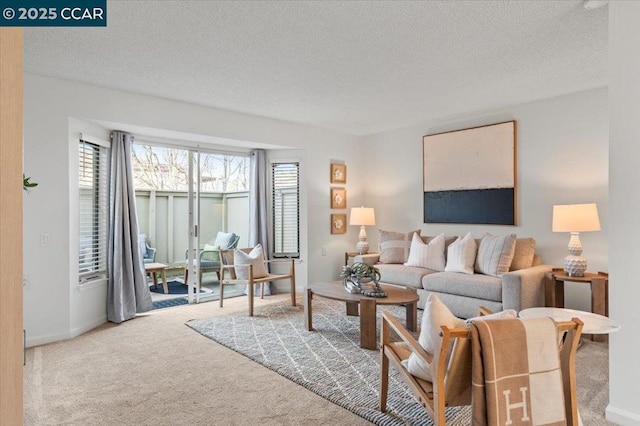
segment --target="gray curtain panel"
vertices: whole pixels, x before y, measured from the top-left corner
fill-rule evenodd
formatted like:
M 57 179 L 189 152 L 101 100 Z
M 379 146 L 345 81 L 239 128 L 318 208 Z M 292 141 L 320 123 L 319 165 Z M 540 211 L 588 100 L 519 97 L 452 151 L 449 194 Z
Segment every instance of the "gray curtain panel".
M 269 220 L 267 199 L 268 189 L 267 181 L 268 177 L 266 154 L 264 150 L 260 149 L 251 150 L 251 168 L 250 183 L 249 206 L 250 213 L 249 228 L 249 245 L 253 247 L 258 244 L 262 245 L 265 257 L 267 260 L 271 254 L 269 237 L 270 233 L 270 224 Z M 271 285 L 265 287 L 265 294 L 271 294 Z M 256 295 L 259 289 L 255 287 Z
M 138 239 L 139 231 L 136 211 L 131 160 L 131 148 L 134 139 L 131 134 L 115 131 L 112 133 L 110 174 L 111 178 L 110 187 L 110 205 L 108 247 L 108 272 L 107 319 L 112 322 L 119 323 L 135 317 L 136 313 L 146 312 L 152 309 L 152 301 L 144 270 L 142 254 L 138 248 Z

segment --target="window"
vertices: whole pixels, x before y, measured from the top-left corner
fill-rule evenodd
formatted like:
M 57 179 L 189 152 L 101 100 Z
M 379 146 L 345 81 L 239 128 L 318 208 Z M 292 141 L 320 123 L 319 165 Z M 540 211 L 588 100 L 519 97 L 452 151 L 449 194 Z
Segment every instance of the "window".
M 274 246 L 273 251 L 273 257 L 300 257 L 299 242 L 300 244 L 299 232 L 300 228 L 299 223 L 299 163 L 295 162 L 284 162 L 282 163 L 272 163 L 272 193 Z
M 83 283 L 94 279 L 106 277 L 107 214 L 108 204 L 108 150 L 107 146 L 80 139 L 79 151 L 79 282 Z

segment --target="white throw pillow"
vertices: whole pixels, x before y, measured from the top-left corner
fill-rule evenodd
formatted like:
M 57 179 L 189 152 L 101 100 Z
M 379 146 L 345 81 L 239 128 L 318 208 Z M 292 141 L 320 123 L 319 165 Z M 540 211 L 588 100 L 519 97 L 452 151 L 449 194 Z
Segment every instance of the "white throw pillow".
M 475 240 L 469 231 L 464 237 L 458 237 L 454 242 L 449 245 L 447 252 L 447 259 L 444 271 L 449 272 L 456 272 L 468 274 L 473 274 L 477 251 L 477 245 Z
M 443 233 L 433 238 L 428 244 L 423 241 L 421 237 L 414 233 L 412 239 L 409 253 L 409 257 L 406 263 L 403 264 L 406 266 L 412 266 L 431 269 L 432 270 L 442 272 L 445 266 L 445 258 L 444 254 L 445 242 L 445 237 Z
M 418 341 L 428 354 L 433 355 L 440 351 L 441 338 L 440 334 L 442 325 L 452 328 L 463 327 L 465 322 L 453 315 L 447 307 L 440 300 L 436 295 L 431 293 L 428 297 L 425 304 Z M 411 374 L 417 377 L 428 381 L 432 381 L 432 366 L 426 363 L 423 359 L 412 353 L 407 360 L 402 362 L 405 367 Z
M 267 276 L 268 273 L 265 267 L 265 263 L 262 246 L 258 243 L 248 254 L 240 250 L 236 249 L 234 251 L 234 265 L 253 265 L 253 278 L 259 278 Z M 249 278 L 249 267 L 236 267 L 235 270 L 237 279 L 246 280 Z
M 514 256 L 516 239 L 516 234 L 510 234 L 501 237 L 486 233 L 482 238 L 479 245 L 475 266 L 475 271 L 483 274 L 497 277 L 501 277 L 504 273 L 508 272 Z
M 506 310 L 502 311 L 488 315 L 473 317 L 466 320 L 465 322 L 468 326 L 471 322 L 480 320 L 487 321 L 485 320 L 504 319 L 511 319 L 518 318 L 516 310 L 511 309 Z

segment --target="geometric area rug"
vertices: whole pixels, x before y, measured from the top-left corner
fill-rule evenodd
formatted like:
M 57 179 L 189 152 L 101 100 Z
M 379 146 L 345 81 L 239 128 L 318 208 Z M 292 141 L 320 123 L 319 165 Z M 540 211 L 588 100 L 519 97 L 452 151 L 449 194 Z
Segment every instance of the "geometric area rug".
M 387 412 L 382 414 L 378 409 L 379 399 L 379 351 L 360 348 L 359 317 L 346 316 L 344 303 L 321 298 L 313 298 L 313 332 L 306 331 L 304 323 L 304 310 L 301 305 L 293 307 L 289 304 L 271 305 L 255 311 L 255 317 L 250 317 L 244 312 L 233 315 L 188 321 L 187 325 L 203 335 L 243 355 L 342 407 L 377 425 L 434 425 L 425 410 L 418 404 L 393 367 L 389 369 L 389 384 Z M 471 425 L 471 407 L 450 407 L 446 411 L 447 425 Z M 390 310 L 404 325 L 405 307 L 385 306 L 384 310 Z

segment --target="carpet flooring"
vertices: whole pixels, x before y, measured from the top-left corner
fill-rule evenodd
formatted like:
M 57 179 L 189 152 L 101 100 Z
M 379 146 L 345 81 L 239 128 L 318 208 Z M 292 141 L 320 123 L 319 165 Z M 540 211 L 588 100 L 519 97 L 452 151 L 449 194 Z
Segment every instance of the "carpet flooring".
M 314 303 L 314 332 L 307 332 L 304 326 L 303 308 L 286 305 L 271 306 L 257 312 L 256 316 L 234 315 L 187 322 L 188 326 L 205 336 L 247 357 L 367 420 L 377 425 L 433 425 L 431 421 L 392 368 L 390 374 L 388 413 L 378 412 L 379 360 L 379 351 L 364 350 L 359 347 L 359 318 L 345 316 L 345 307 L 343 303 L 318 298 Z M 585 425 L 595 425 L 606 424 L 603 416 L 608 396 L 607 377 L 607 345 L 585 341 L 577 356 L 578 388 L 581 415 Z M 470 425 L 470 408 L 464 407 L 447 409 L 447 425 Z M 396 317 L 403 323 L 404 307 L 389 307 Z

